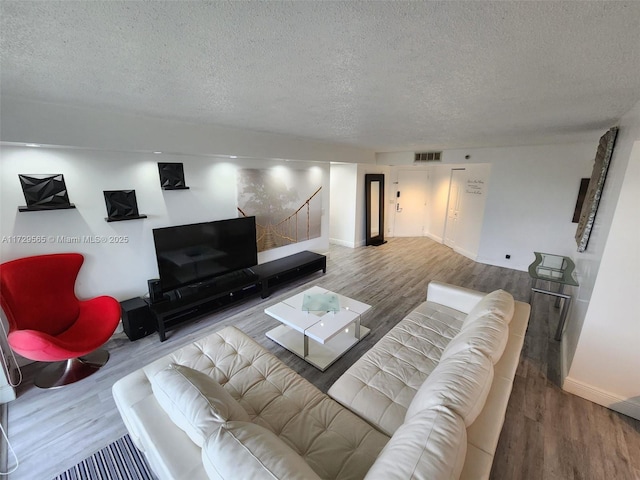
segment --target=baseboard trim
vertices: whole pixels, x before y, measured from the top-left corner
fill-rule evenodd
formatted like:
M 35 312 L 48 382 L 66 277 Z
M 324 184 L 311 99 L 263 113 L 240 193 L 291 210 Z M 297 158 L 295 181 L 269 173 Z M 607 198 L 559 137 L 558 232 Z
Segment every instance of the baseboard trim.
M 427 232 L 425 235 L 429 238 L 437 242 L 442 244 L 443 242 L 443 238 L 439 236 Z
M 640 420 L 640 401 L 633 399 L 626 399 L 571 378 L 566 376 L 562 386 L 563 390 L 581 397 L 615 411 L 636 419 Z
M 477 257 L 477 253 L 474 253 L 458 247 L 454 247 L 453 249 L 455 252 L 460 254 L 474 261 L 476 261 Z
M 343 240 L 330 238 L 329 241 L 331 244 L 335 244 L 335 245 L 347 247 L 351 248 L 355 248 L 355 244 L 354 242 L 350 242 Z

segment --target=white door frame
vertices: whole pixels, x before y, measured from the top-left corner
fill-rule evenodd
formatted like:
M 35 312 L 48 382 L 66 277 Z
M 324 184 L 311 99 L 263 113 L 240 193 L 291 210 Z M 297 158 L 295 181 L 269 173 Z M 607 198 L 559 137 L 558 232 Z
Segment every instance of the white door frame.
M 451 168 L 450 181 L 446 211 L 443 235 L 443 244 L 452 248 L 455 248 L 456 242 L 456 230 L 460 211 L 461 189 L 462 183 L 456 181 L 454 185 L 454 176 L 456 173 L 463 172 L 467 169 L 464 168 Z M 455 199 L 456 204 L 455 207 L 454 219 L 455 221 L 453 226 L 450 221 L 450 204 L 452 200 L 452 192 L 454 186 L 457 187 L 457 195 Z M 452 229 L 453 235 L 448 234 L 448 229 Z M 452 236 L 452 241 L 448 238 Z

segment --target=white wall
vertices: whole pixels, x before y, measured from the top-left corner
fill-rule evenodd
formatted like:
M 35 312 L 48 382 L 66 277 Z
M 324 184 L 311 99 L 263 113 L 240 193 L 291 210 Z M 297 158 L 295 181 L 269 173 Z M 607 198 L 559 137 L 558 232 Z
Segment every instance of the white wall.
M 566 376 L 563 387 L 568 391 L 636 418 L 640 419 L 640 326 L 638 310 L 638 299 L 640 293 L 640 218 L 638 211 L 640 197 L 640 102 L 619 122 L 619 131 L 594 226 L 586 252 L 576 255 L 577 268 L 581 271 L 581 285 L 563 337 L 562 354 Z
M 573 256 L 576 251 L 574 237 L 577 224 L 571 222 L 581 178 L 590 176 L 599 138 L 594 138 L 593 143 L 558 145 L 467 149 L 463 150 L 445 150 L 441 164 L 430 165 L 432 197 L 430 215 L 429 236 L 439 241 L 444 230 L 444 219 L 449 181 L 449 170 L 452 166 L 468 168 L 475 176 L 472 165 L 484 165 L 486 169 L 481 175 L 487 178 L 485 204 L 473 207 L 485 211 L 478 239 L 477 219 L 469 218 L 466 234 L 469 242 L 461 253 L 477 252 L 474 259 L 480 262 L 524 271 L 534 259 L 533 251 L 549 252 Z M 413 152 L 376 154 L 378 163 L 388 162 L 398 169 L 413 162 Z M 505 258 L 507 254 L 511 256 L 509 260 Z
M 427 235 L 437 242 L 444 243 L 444 232 L 446 221 L 451 175 L 451 165 L 445 166 L 434 166 L 429 168 L 429 189 L 428 216 L 428 224 Z
M 357 201 L 356 197 L 358 166 L 355 164 L 330 164 L 330 243 L 353 248 L 356 246 L 356 217 Z
M 259 253 L 260 263 L 306 249 L 323 252 L 328 250 L 329 167 L 327 163 L 242 160 L 231 161 L 218 157 L 200 157 L 179 155 L 109 152 L 59 148 L 31 148 L 5 145 L 2 149 L 2 161 L 0 223 L 0 258 L 5 261 L 29 255 L 73 251 L 83 253 L 86 258 L 77 283 L 77 294 L 83 298 L 105 293 L 122 300 L 143 294 L 147 291 L 147 279 L 158 277 L 152 233 L 152 228 L 237 217 L 237 169 L 242 167 L 253 168 L 306 169 L 322 186 L 322 237 Z M 34 174 L 63 173 L 70 199 L 77 209 L 19 213 L 17 207 L 26 203 L 17 177 L 19 173 Z M 135 189 L 140 213 L 148 215 L 147 219 L 119 222 L 105 222 L 106 209 L 102 190 Z M 183 162 L 188 190 L 164 191 L 160 188 L 157 161 Z M 90 243 L 83 237 L 97 237 L 118 240 L 122 243 Z
M 479 262 L 522 270 L 526 270 L 528 266 L 534 259 L 533 251 L 547 252 L 571 256 L 576 252 L 574 237 L 577 224 L 571 223 L 581 178 L 590 176 L 597 145 L 597 138 L 593 143 L 580 144 L 482 149 L 463 152 L 446 152 L 457 156 L 470 155 L 472 161 L 491 164 L 491 176 L 486 202 L 484 219 L 478 256 Z M 508 253 L 512 258 L 506 259 Z
M 487 164 L 464 164 L 463 182 L 460 201 L 460 212 L 458 220 L 456 234 L 455 251 L 475 260 L 478 259 L 484 220 L 486 200 L 490 185 L 491 166 Z M 443 213 L 446 218 L 446 208 Z

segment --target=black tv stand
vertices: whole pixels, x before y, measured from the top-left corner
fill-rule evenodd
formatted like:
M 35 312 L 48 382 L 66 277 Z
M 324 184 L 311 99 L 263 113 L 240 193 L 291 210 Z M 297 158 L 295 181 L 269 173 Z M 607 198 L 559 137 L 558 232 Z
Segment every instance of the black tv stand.
M 171 328 L 188 320 L 192 320 L 207 315 L 213 311 L 241 300 L 246 297 L 257 292 L 259 284 L 259 277 L 250 268 L 236 271 L 205 281 L 178 288 L 167 293 L 165 300 L 151 304 L 150 308 L 156 319 L 159 337 L 161 342 L 166 341 L 166 331 Z
M 321 270 L 326 274 L 326 256 L 316 253 L 308 251 L 304 251 L 292 255 L 258 265 L 252 269 L 260 278 L 261 297 L 264 298 L 268 297 L 273 289 L 278 286 L 314 272 Z
M 154 315 L 157 322 L 157 330 L 161 342 L 166 341 L 166 331 L 186 321 L 199 318 L 223 307 L 242 300 L 260 291 L 262 299 L 268 297 L 274 288 L 319 270 L 326 272 L 326 256 L 308 251 L 304 251 L 283 258 L 258 265 L 248 269 L 239 270 L 201 282 L 178 288 L 165 294 L 165 299 L 155 303 L 151 303 L 149 308 Z

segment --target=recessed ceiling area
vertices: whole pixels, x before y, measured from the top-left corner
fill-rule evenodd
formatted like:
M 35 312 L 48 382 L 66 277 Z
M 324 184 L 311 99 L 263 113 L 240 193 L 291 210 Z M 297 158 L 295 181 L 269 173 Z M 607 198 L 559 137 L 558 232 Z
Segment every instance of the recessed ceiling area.
M 130 1 L 40 2 L 2 1 L 1 8 L 1 97 L 17 98 L 290 135 L 384 152 L 488 146 L 526 145 L 590 140 L 607 129 L 640 100 L 640 2 L 484 2 L 323 2 L 217 2 Z

